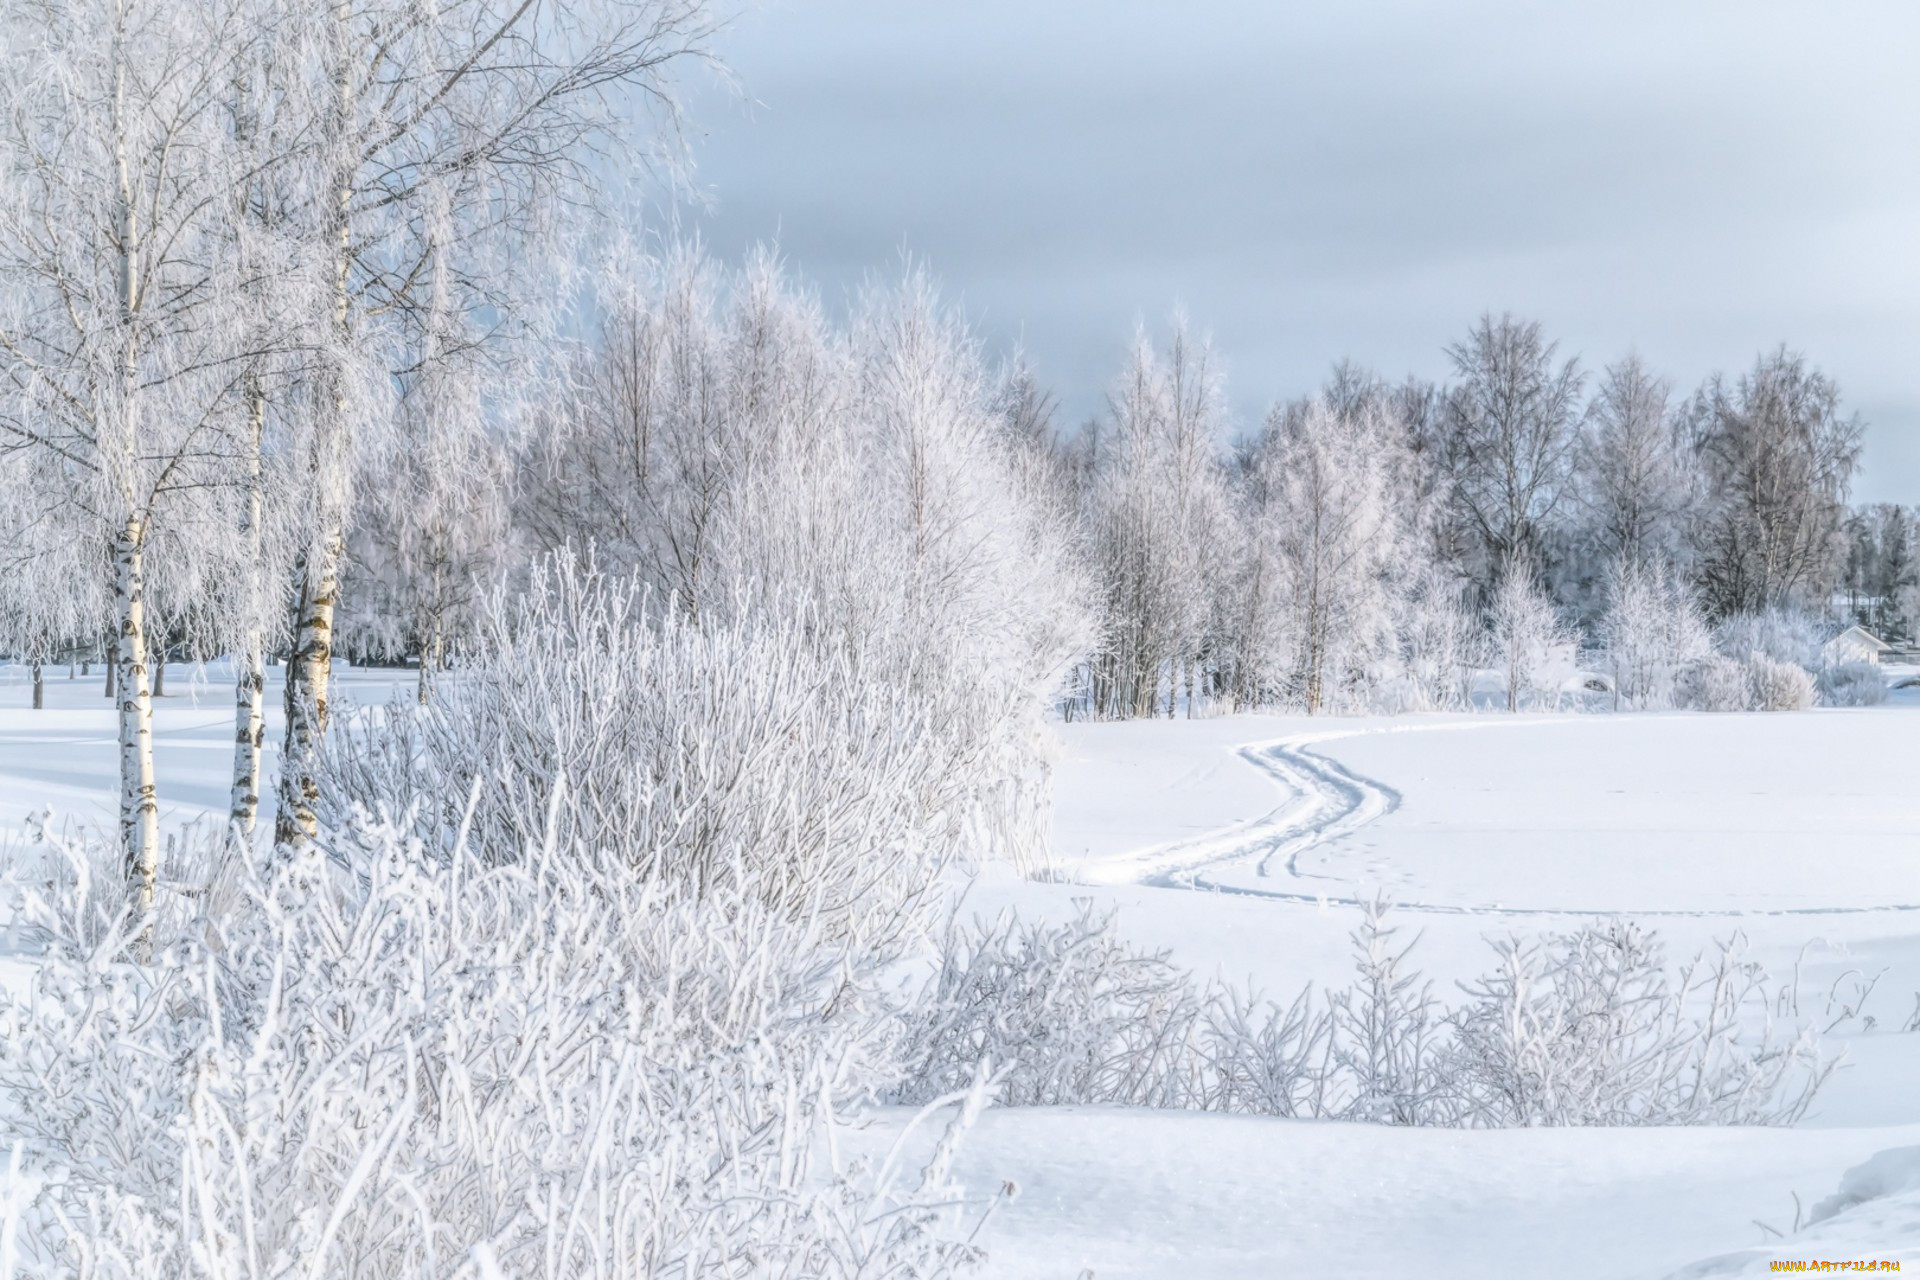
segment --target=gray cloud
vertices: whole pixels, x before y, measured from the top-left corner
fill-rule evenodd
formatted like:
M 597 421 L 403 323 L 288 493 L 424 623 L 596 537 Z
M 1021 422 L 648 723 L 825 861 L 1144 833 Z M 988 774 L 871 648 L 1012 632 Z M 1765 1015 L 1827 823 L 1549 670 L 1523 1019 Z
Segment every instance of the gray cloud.
M 906 248 L 926 258 L 998 346 L 1021 341 L 1076 416 L 1096 409 L 1138 315 L 1157 322 L 1177 300 L 1217 338 L 1243 418 L 1313 385 L 1344 354 L 1390 374 L 1444 372 L 1443 346 L 1485 308 L 1531 314 L 1594 365 L 1636 348 L 1685 386 L 1785 340 L 1835 374 L 1873 426 L 1860 496 L 1920 498 L 1920 382 L 1911 371 L 1920 336 L 1920 8 L 1904 3 L 1362 3 L 1318 5 L 1047 0 L 931 4 L 892 0 L 783 0 L 748 16 L 722 45 L 752 105 L 710 96 L 696 104 L 698 179 L 712 201 L 701 231 L 723 254 L 777 235 L 790 260 L 836 298 Z

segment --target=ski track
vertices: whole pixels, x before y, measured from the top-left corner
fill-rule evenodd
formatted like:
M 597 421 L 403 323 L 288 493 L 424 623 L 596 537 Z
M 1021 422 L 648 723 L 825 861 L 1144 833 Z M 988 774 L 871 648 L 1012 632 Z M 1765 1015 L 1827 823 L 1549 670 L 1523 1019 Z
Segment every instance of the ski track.
M 1308 748 L 1313 744 L 1383 732 L 1421 732 L 1532 728 L 1546 722 L 1527 721 L 1514 724 L 1480 723 L 1331 731 L 1242 746 L 1237 754 L 1289 792 L 1289 800 L 1261 819 L 1149 851 L 1142 856 L 1162 866 L 1136 881 L 1148 886 L 1239 895 L 1313 906 L 1366 906 L 1364 898 L 1306 890 L 1306 881 L 1334 879 L 1300 870 L 1300 855 L 1359 829 L 1398 809 L 1403 799 L 1397 791 Z M 1725 918 L 1854 915 L 1920 912 L 1920 903 L 1727 910 L 1634 909 L 1622 910 L 1429 903 L 1387 898 L 1393 910 L 1441 915 L 1608 918 L 1620 917 Z M 1227 869 L 1250 865 L 1256 876 L 1279 882 L 1271 889 L 1220 879 Z

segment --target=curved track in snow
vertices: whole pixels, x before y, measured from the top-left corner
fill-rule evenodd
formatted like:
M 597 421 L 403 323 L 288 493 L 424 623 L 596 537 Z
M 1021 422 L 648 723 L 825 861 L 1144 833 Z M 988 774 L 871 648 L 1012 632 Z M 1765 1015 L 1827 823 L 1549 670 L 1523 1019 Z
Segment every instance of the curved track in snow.
M 1137 882 L 1154 886 L 1246 895 L 1320 907 L 1364 905 L 1339 879 L 1301 870 L 1300 855 L 1364 827 L 1399 808 L 1403 797 L 1394 789 L 1309 748 L 1315 744 L 1359 736 L 1379 730 L 1347 730 L 1299 736 L 1240 747 L 1237 754 L 1288 791 L 1288 800 L 1265 817 L 1195 839 L 1146 851 L 1137 864 L 1147 871 Z M 1855 915 L 1920 912 L 1920 903 L 1713 910 L 1649 909 L 1626 910 L 1420 902 L 1389 898 L 1395 910 L 1446 915 L 1723 918 Z M 1413 732 L 1476 728 L 1526 728 L 1530 722 L 1487 722 L 1393 730 Z

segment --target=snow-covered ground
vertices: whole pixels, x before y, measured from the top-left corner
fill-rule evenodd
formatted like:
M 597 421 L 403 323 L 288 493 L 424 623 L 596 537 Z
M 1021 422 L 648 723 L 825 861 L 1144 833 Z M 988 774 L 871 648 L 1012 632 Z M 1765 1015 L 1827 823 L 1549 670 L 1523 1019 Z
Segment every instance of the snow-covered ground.
M 1443 989 L 1488 967 L 1487 935 L 1567 928 L 1593 912 L 1641 918 L 1681 957 L 1740 930 L 1758 961 L 1798 988 L 1801 1008 L 1818 1011 L 1877 977 L 1865 1014 L 1829 1040 L 1846 1061 L 1800 1129 L 1445 1131 L 1107 1110 L 1003 1111 L 986 1116 L 961 1162 L 974 1181 L 1011 1180 L 1024 1191 L 999 1209 L 987 1233 L 1000 1275 L 1193 1276 L 1267 1275 L 1660 1277 L 1701 1259 L 1722 1258 L 1697 1274 L 1765 1273 L 1775 1259 L 1920 1261 L 1920 1193 L 1878 1199 L 1793 1237 L 1793 1227 L 1875 1154 L 1920 1143 L 1920 1034 L 1902 1032 L 1920 990 L 1920 814 L 1912 783 L 1920 720 L 1904 697 L 1888 707 L 1785 715 L 1582 715 L 1331 721 L 1258 717 L 1064 726 L 1055 826 L 1056 885 L 989 876 L 972 891 L 974 910 L 1064 915 L 1082 898 L 1117 908 L 1122 932 L 1197 969 L 1290 995 L 1302 982 L 1345 983 L 1354 901 L 1384 891 L 1420 942 L 1415 957 Z
M 111 704 L 104 695 L 104 673 L 97 663 L 86 676 L 69 679 L 66 668 L 48 668 L 45 679 L 45 709 L 33 712 L 27 668 L 0 662 L 0 832 L 14 833 L 29 813 L 52 808 L 57 819 L 107 827 L 113 820 L 111 784 L 117 773 L 116 727 Z M 165 822 L 228 811 L 235 729 L 231 671 L 223 661 L 202 667 L 175 663 L 168 668 L 165 696 L 156 700 L 154 718 L 155 760 Z M 334 694 L 337 704 L 379 705 L 414 688 L 414 673 L 400 668 L 356 669 L 337 663 Z M 268 742 L 277 742 L 282 733 L 283 668 L 270 668 L 267 695 Z
M 1920 716 L 1905 694 L 1885 708 L 1782 715 L 1593 715 L 1316 720 L 1256 717 L 1063 726 L 1051 882 L 989 870 L 970 890 L 968 910 L 1064 916 L 1085 898 L 1118 909 L 1121 932 L 1197 970 L 1291 995 L 1303 982 L 1346 983 L 1353 902 L 1381 891 L 1395 901 L 1421 966 L 1443 989 L 1486 968 L 1488 934 L 1564 928 L 1591 912 L 1638 916 L 1684 955 L 1736 930 L 1810 1010 L 1877 978 L 1865 1013 L 1831 1038 L 1848 1060 L 1799 1129 L 1436 1130 L 1095 1108 L 989 1111 L 963 1148 L 959 1174 L 973 1187 L 1017 1186 L 981 1234 L 1001 1277 L 1233 1277 L 1270 1275 L 1656 1277 L 1716 1257 L 1688 1275 L 1764 1274 L 1772 1260 L 1920 1260 L 1920 1159 L 1876 1154 L 1920 1146 L 1920 1033 L 1903 1032 L 1920 988 L 1920 817 L 1912 781 Z M 0 667 L 0 827 L 49 806 L 77 820 L 107 823 L 114 725 L 97 680 L 49 679 L 49 710 L 31 712 L 21 671 Z M 180 667 L 156 715 L 157 765 L 170 821 L 224 808 L 233 729 L 221 672 L 199 685 Z M 343 672 L 343 691 L 364 705 L 406 690 L 408 672 Z M 881 1114 L 845 1140 L 882 1151 L 899 1132 L 901 1116 Z M 1853 1205 L 1793 1234 L 1852 1170 Z

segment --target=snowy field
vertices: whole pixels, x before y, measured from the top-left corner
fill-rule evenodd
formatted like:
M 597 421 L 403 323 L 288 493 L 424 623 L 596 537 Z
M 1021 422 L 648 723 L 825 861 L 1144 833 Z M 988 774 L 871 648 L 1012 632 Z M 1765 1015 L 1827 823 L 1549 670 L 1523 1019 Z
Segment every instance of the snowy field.
M 1798 1129 L 1445 1130 L 1098 1108 L 990 1110 L 964 1146 L 958 1171 L 971 1190 L 1015 1184 L 982 1233 L 996 1277 L 1237 1277 L 1266 1275 L 1656 1277 L 1714 1258 L 1690 1275 L 1764 1274 L 1771 1259 L 1897 1259 L 1920 1266 L 1920 1163 L 1882 1157 L 1882 1195 L 1794 1236 L 1794 1224 L 1879 1153 L 1920 1146 L 1920 1034 L 1903 1032 L 1920 990 L 1920 818 L 1911 783 L 1920 712 L 1904 693 L 1886 707 L 1783 715 L 1462 716 L 1340 720 L 1259 717 L 1062 725 L 1050 882 L 990 869 L 970 888 L 964 910 L 1065 918 L 1085 899 L 1117 909 L 1121 933 L 1196 970 L 1289 995 L 1306 982 L 1345 983 L 1357 900 L 1386 893 L 1425 973 L 1443 990 L 1487 968 L 1489 934 L 1563 929 L 1594 913 L 1631 915 L 1660 930 L 1675 959 L 1739 930 L 1758 959 L 1815 1011 L 1875 983 L 1864 1007 L 1828 1039 L 1846 1062 Z M 74 821 L 107 823 L 113 726 L 97 680 L 49 679 L 47 711 L 31 712 L 19 671 L 0 667 L 0 820 L 9 832 L 47 806 Z M 222 673 L 176 669 L 156 716 L 158 766 L 170 823 L 224 808 L 232 728 Z M 406 671 L 343 672 L 342 689 L 362 706 L 411 692 Z M 881 1152 L 897 1137 L 899 1117 L 885 1112 L 843 1138 Z
M 1122 932 L 1201 971 L 1291 994 L 1304 981 L 1345 982 L 1352 901 L 1382 891 L 1398 904 L 1398 924 L 1422 934 L 1414 956 L 1442 989 L 1488 968 L 1487 935 L 1568 928 L 1590 912 L 1629 915 L 1660 931 L 1676 959 L 1740 930 L 1758 962 L 1798 986 L 1801 1007 L 1819 1009 L 1878 978 L 1862 1014 L 1828 1039 L 1846 1060 L 1800 1129 L 1428 1130 L 1109 1110 L 990 1112 L 962 1159 L 975 1180 L 1012 1179 L 1024 1193 L 998 1211 L 991 1231 L 1001 1274 L 1117 1277 L 1282 1275 L 1655 1277 L 1702 1259 L 1757 1250 L 1699 1274 L 1765 1273 L 1771 1259 L 1920 1259 L 1920 1201 L 1883 1200 L 1810 1230 L 1804 1244 L 1763 1246 L 1779 1231 L 1834 1193 L 1846 1171 L 1885 1150 L 1920 1145 L 1920 1035 L 1903 1033 L 1920 981 L 1920 810 L 1912 783 L 1920 715 L 1900 699 L 1882 708 L 1775 715 L 1436 717 L 1336 722 L 1257 717 L 1063 726 L 1055 831 L 1056 885 L 994 879 L 973 890 L 974 909 L 1064 915 L 1085 897 L 1117 908 Z

